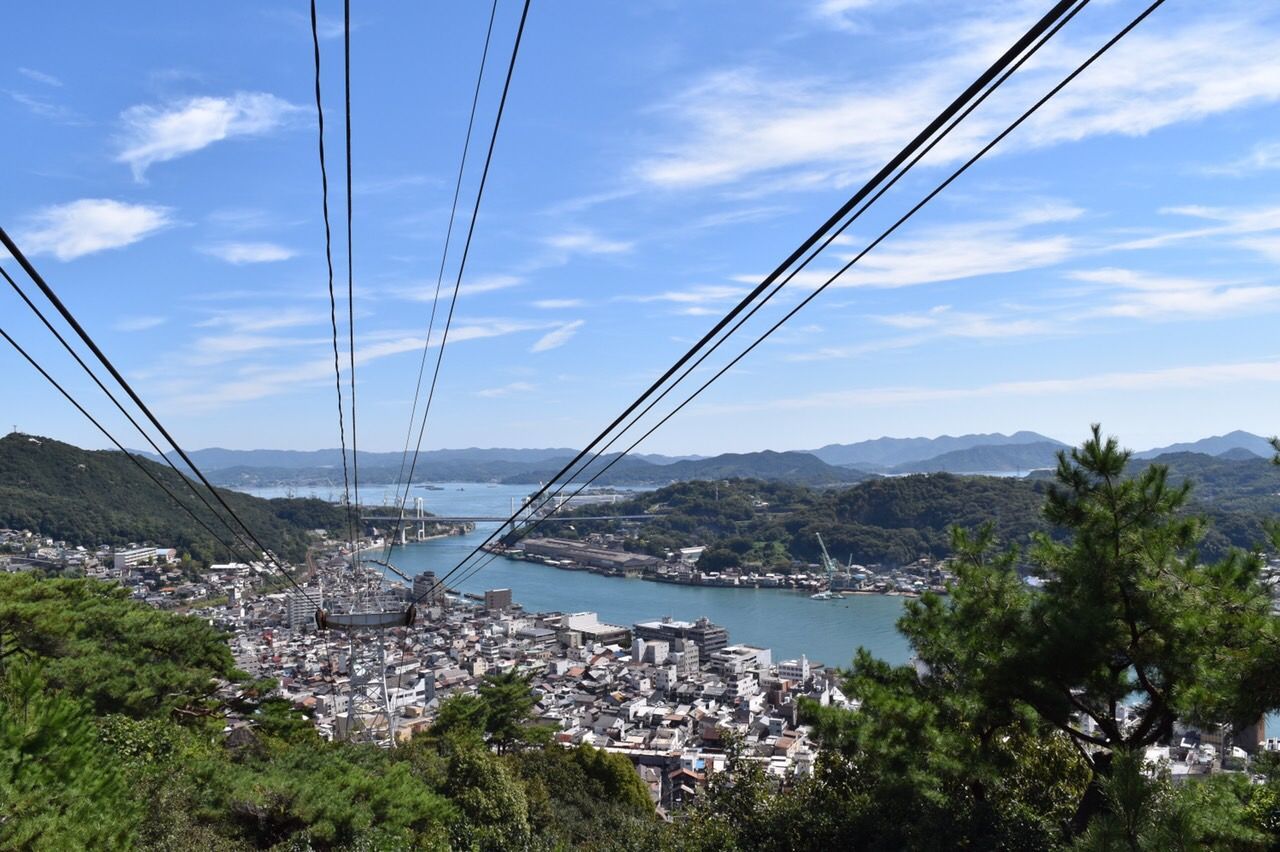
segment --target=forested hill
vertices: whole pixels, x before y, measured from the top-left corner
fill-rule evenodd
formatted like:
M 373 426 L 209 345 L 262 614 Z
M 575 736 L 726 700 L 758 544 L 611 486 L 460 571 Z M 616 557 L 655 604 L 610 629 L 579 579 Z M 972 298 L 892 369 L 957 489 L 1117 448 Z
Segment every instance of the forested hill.
M 1044 528 L 1039 514 L 1047 483 L 1013 479 L 936 474 L 872 479 L 846 489 L 818 489 L 784 483 L 749 480 L 679 483 L 611 505 L 586 507 L 578 513 L 629 514 L 656 510 L 661 516 L 637 528 L 638 545 L 656 553 L 682 546 L 709 545 L 712 551 L 731 551 L 744 563 L 784 566 L 794 560 L 817 562 L 819 558 L 818 532 L 822 535 L 834 559 L 900 565 L 925 556 L 940 557 L 949 553 L 949 526 L 975 527 L 991 519 L 1003 541 L 1024 541 L 1031 531 Z M 609 529 L 614 522 L 575 522 L 579 534 Z
M 813 563 L 819 561 L 818 532 L 836 560 L 899 565 L 922 558 L 948 555 L 950 526 L 975 528 L 991 520 L 1001 541 L 1026 545 L 1031 532 L 1048 529 L 1041 514 L 1050 475 L 1022 479 L 941 474 L 876 478 L 845 488 L 812 488 L 787 483 L 745 479 L 716 482 L 684 482 L 639 495 L 632 500 L 580 509 L 577 514 L 629 514 L 657 510 L 661 517 L 634 527 L 635 546 L 657 554 L 679 547 L 709 545 L 708 565 L 754 563 L 781 567 L 795 560 Z M 1207 518 L 1209 526 L 1200 550 L 1205 559 L 1219 558 L 1232 546 L 1250 550 L 1266 541 L 1265 524 L 1280 517 L 1280 468 L 1264 460 L 1232 461 L 1195 454 L 1176 454 L 1157 460 L 1168 464 L 1172 481 L 1191 480 L 1193 487 L 1189 511 Z M 614 522 L 577 522 L 577 534 L 622 528 Z M 1132 471 L 1136 473 L 1152 462 L 1136 462 Z
M 45 536 L 87 546 L 147 541 L 170 545 L 202 562 L 227 559 L 228 553 L 125 456 L 116 451 L 88 451 L 54 440 L 13 433 L 0 439 L 0 527 L 31 529 Z M 237 492 L 218 489 L 221 494 L 266 546 L 288 559 L 301 559 L 305 551 L 308 529 L 338 529 L 344 522 L 341 508 L 317 499 L 264 500 Z M 144 465 L 221 535 L 230 538 L 169 467 L 143 460 Z

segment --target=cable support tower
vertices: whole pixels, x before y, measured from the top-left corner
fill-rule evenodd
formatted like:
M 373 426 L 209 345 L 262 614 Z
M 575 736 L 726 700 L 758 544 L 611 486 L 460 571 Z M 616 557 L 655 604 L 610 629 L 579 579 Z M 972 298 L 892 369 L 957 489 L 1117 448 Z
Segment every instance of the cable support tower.
M 497 0 L 493 0 L 486 32 L 463 145 L 451 205 L 427 330 L 424 340 L 400 466 L 396 480 L 394 505 L 403 514 L 407 505 L 412 484 L 411 480 L 404 482 L 404 495 L 400 496 L 399 487 L 403 480 L 415 423 L 430 342 L 433 332 L 448 255 L 474 124 L 497 8 Z M 398 535 L 388 537 L 383 559 L 389 561 Z
M 1023 113 L 899 219 L 754 341 L 750 346 L 721 368 L 688 397 L 577 489 L 570 499 L 581 492 L 700 394 L 815 298 L 863 257 L 872 250 L 1012 132 L 1157 9 L 1165 0 L 1156 0 Z M 489 538 L 440 580 L 445 581 L 505 529 L 505 523 Z M 489 554 L 487 559 L 463 573 L 457 582 L 464 582 L 495 558 L 496 554 Z M 536 528 L 542 522 L 540 518 L 530 529 Z M 555 490 L 557 495 L 567 483 Z M 515 521 L 514 515 L 507 523 Z
M 947 133 L 1028 58 L 1027 49 L 1034 44 L 1032 54 L 1089 0 L 1062 0 L 1038 21 L 848 200 L 771 273 L 600 433 L 530 498 L 529 503 L 537 502 L 556 482 L 560 481 L 642 404 L 744 311 L 767 289 L 774 284 L 790 269 L 792 273 L 783 280 L 783 285 L 801 271 L 869 206 L 869 202 L 843 225 L 839 224 L 879 187 L 883 187 L 872 201 L 878 198 Z M 480 553 L 500 535 L 505 527 L 517 520 L 520 513 L 515 513 L 489 537 L 475 548 L 440 581 L 445 580 L 459 567 Z M 577 475 L 603 453 L 628 428 L 630 424 L 572 475 Z M 918 156 L 885 186 L 886 181 L 918 151 Z M 725 337 L 729 336 L 748 319 L 748 314 Z M 535 511 L 541 510 L 548 502 L 544 499 Z M 697 368 L 695 363 L 684 375 Z

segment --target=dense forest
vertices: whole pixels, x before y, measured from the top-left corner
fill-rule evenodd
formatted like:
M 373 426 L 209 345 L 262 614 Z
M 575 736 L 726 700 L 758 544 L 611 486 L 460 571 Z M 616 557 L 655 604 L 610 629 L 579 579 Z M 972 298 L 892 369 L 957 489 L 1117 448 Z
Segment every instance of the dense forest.
M 646 522 L 576 521 L 572 530 L 557 528 L 556 535 L 583 535 L 593 532 L 623 532 L 632 537 L 630 546 L 658 555 L 679 547 L 709 545 L 703 557 L 711 570 L 734 564 L 759 564 L 782 569 L 794 562 L 817 563 L 821 557 L 816 535 L 820 533 L 834 559 L 864 564 L 902 565 L 923 557 L 939 558 L 951 554 L 950 528 L 990 522 L 1002 541 L 1025 544 L 1034 532 L 1055 532 L 1043 517 L 1042 508 L 1051 475 L 1020 479 L 939 473 L 877 478 L 846 488 L 811 488 L 802 485 L 747 479 L 679 483 L 612 504 L 595 505 L 573 511 L 579 515 L 658 513 L 659 517 Z M 1222 557 L 1231 547 L 1251 549 L 1266 543 L 1265 520 L 1280 515 L 1280 469 L 1263 459 L 1233 461 L 1190 453 L 1133 463 L 1134 475 L 1167 459 L 1173 482 L 1192 482 L 1191 498 L 1185 510 L 1205 517 L 1209 523 L 1201 543 L 1201 554 L 1210 559 Z
M 111 451 L 87 451 L 54 440 L 13 433 L 0 439 L 0 527 L 32 530 L 44 536 L 90 547 L 100 544 L 122 545 L 143 540 L 171 546 L 201 562 L 229 559 L 226 549 L 179 507 L 122 453 Z M 288 560 L 302 560 L 311 529 L 339 529 L 345 523 L 342 509 L 325 501 L 306 498 L 267 500 L 220 488 L 219 493 L 267 547 Z M 232 537 L 190 491 L 177 474 L 167 466 L 143 460 L 142 464 L 227 541 Z
M 1237 552 L 1209 565 L 1196 552 L 1203 525 L 1188 509 L 1189 490 L 1160 465 L 1134 467 L 1114 443 L 1097 434 L 1062 462 L 1052 483 L 1037 485 L 1045 522 L 1063 533 L 1021 550 L 999 540 L 994 523 L 952 530 L 956 578 L 948 593 L 907 602 L 898 626 L 912 646 L 914 664 L 893 667 L 860 650 L 841 678 L 856 711 L 801 698 L 800 713 L 823 749 L 811 776 L 773 780 L 731 731 L 724 736 L 728 770 L 710 776 L 692 805 L 660 821 L 630 760 L 583 747 L 562 749 L 530 718 L 538 697 L 518 671 L 491 672 L 476 693 L 448 696 L 430 728 L 395 750 L 324 742 L 300 709 L 272 696 L 274 684 L 237 673 L 224 638 L 198 619 L 150 609 L 106 582 L 0 574 L 0 849 L 272 849 L 661 850 L 665 852 L 948 849 L 1107 850 L 1228 849 L 1262 852 L 1280 847 L 1280 762 L 1274 754 L 1224 755 L 1224 772 L 1174 783 L 1162 764 L 1143 763 L 1149 746 L 1177 741 L 1176 724 L 1240 732 L 1280 706 L 1280 629 L 1257 557 Z M 1032 588 L 1018 571 L 1026 563 L 1042 582 Z M 853 501 L 846 512 L 876 511 Z

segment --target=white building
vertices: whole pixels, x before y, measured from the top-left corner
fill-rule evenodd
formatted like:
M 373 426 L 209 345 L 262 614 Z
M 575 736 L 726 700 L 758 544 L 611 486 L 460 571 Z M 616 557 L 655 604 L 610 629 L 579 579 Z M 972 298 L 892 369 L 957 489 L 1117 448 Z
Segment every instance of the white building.
M 802 655 L 799 659 L 784 660 L 778 663 L 778 677 L 782 680 L 791 681 L 797 683 L 803 683 L 808 680 L 810 673 L 810 664 L 806 656 Z
M 315 624 L 315 610 L 323 605 L 322 594 L 319 589 L 304 589 L 305 594 L 295 592 L 288 597 L 286 604 L 286 620 L 289 628 L 297 630 Z
M 152 564 L 156 561 L 157 549 L 153 547 L 143 547 L 114 551 L 113 562 L 115 570 L 123 570 L 145 564 Z
M 728 646 L 713 653 L 709 659 L 712 670 L 726 676 L 740 675 L 749 670 L 768 668 L 771 664 L 771 650 L 743 644 Z

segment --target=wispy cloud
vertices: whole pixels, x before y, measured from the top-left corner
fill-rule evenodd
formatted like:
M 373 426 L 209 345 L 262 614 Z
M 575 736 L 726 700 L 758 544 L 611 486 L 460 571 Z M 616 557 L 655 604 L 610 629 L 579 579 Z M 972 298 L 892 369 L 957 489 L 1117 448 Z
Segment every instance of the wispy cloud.
M 125 110 L 120 117 L 124 126 L 121 138 L 121 149 L 116 159 L 131 166 L 135 180 L 142 181 L 149 167 L 155 163 L 167 161 L 198 151 L 216 142 L 236 137 L 262 135 L 280 127 L 301 108 L 273 95 L 264 93 L 239 92 L 227 97 L 196 97 L 162 106 L 138 105 Z
M 474 396 L 485 398 L 501 398 L 519 394 L 528 393 L 536 390 L 536 385 L 526 382 L 518 381 L 501 386 L 482 389 L 474 392 Z
M 1241 176 L 1269 170 L 1280 169 L 1280 141 L 1259 142 L 1244 156 L 1230 162 L 1221 165 L 1205 167 L 1204 171 L 1208 174 L 1215 175 Z
M 1174 230 L 1121 243 L 1114 248 L 1128 250 L 1153 249 L 1177 243 L 1210 238 L 1220 243 L 1222 237 L 1242 237 L 1235 243 L 1246 248 L 1252 247 L 1247 240 L 1255 235 L 1280 231 L 1280 205 L 1243 208 L 1212 207 L 1196 205 L 1187 205 L 1163 209 L 1162 213 L 1196 219 L 1210 223 L 1199 227 Z
M 903 405 L 921 403 L 938 403 L 974 399 L 1036 397 L 1087 394 L 1092 404 L 1097 404 L 1096 394 L 1111 391 L 1137 392 L 1198 389 L 1238 383 L 1280 383 L 1280 360 L 1195 365 L 1147 371 L 1113 372 L 1067 378 L 1051 378 L 1000 382 L 960 388 L 932 387 L 883 387 L 819 393 L 801 397 L 782 398 L 758 403 L 706 406 L 700 411 L 707 414 L 741 413 L 768 410 L 792 410 Z
M 696 285 L 683 290 L 670 290 L 652 294 L 622 297 L 626 301 L 651 302 L 662 301 L 680 304 L 702 304 L 723 302 L 740 298 L 748 292 L 748 288 L 738 285 Z M 752 283 L 758 283 L 759 278 L 745 277 Z
M 70 203 L 47 207 L 30 216 L 30 223 L 22 234 L 21 241 L 30 254 L 51 254 L 60 260 L 66 261 L 99 251 L 123 247 L 137 242 L 173 224 L 170 209 L 166 207 L 128 203 L 107 199 L 81 199 Z
M 201 369 L 199 379 L 178 374 L 167 383 L 168 404 L 203 411 L 243 402 L 296 392 L 332 381 L 333 362 L 326 338 L 284 338 L 280 335 L 227 334 L 204 338 L 200 346 L 189 351 L 185 366 L 205 366 L 214 359 L 229 361 L 270 350 L 278 350 L 281 354 L 266 360 L 256 357 L 222 371 L 225 378 L 209 381 L 206 370 Z M 378 339 L 357 346 L 356 365 L 365 365 L 400 354 L 421 351 L 425 341 L 421 335 L 389 331 L 378 334 Z M 492 338 L 546 327 L 541 325 L 509 320 L 495 319 L 457 325 L 450 331 L 449 344 Z M 283 363 L 286 350 L 309 347 L 315 348 L 309 357 L 293 363 Z M 345 353 L 340 352 L 340 365 L 344 370 L 349 365 Z M 428 345 L 439 346 L 438 335 Z
M 1255 310 L 1264 306 L 1280 304 L 1280 286 L 1224 282 L 1193 278 L 1156 275 L 1122 268 L 1100 268 L 1102 269 L 1074 271 L 1069 277 L 1075 280 L 1103 286 L 1111 301 L 1089 311 L 1089 315 L 1149 319 L 1188 318 L 1197 319 Z
M 545 299 L 537 300 L 531 303 L 533 307 L 546 310 L 565 309 L 584 306 L 585 302 L 581 299 L 571 298 L 561 298 L 559 299 Z
M 64 84 L 60 79 L 53 75 L 34 69 L 26 67 L 19 67 L 17 70 L 19 74 L 31 80 L 48 86 L 61 88 Z
M 776 189 L 844 185 L 879 165 L 928 122 L 954 93 L 957 77 L 969 78 L 983 59 L 1012 40 L 1006 21 L 991 22 L 988 3 L 987 20 L 938 33 L 939 54 L 929 57 L 928 67 L 903 67 L 870 80 L 860 68 L 858 78 L 798 77 L 774 67 L 742 66 L 715 71 L 658 107 L 672 122 L 667 144 L 637 166 L 638 179 L 663 188 L 686 188 L 770 179 Z M 1276 51 L 1274 28 L 1241 14 L 1214 13 L 1174 26 L 1156 23 L 1127 37 L 1123 50 L 1112 52 L 1058 95 L 996 152 L 1061 144 L 1104 135 L 1140 136 L 1168 126 L 1280 100 L 1280 52 Z M 1064 32 L 1002 89 L 1002 96 L 967 119 L 926 161 L 931 166 L 955 161 L 1003 128 L 1023 107 L 1044 92 L 1097 46 L 1094 34 L 1070 37 Z M 823 4 L 842 17 L 850 3 Z
M 954 311 L 950 306 L 942 305 L 923 312 L 872 316 L 872 321 L 909 333 L 890 337 L 870 337 L 857 343 L 820 347 L 811 351 L 789 354 L 785 360 L 796 362 L 806 362 L 849 359 L 880 352 L 908 349 L 945 339 L 984 340 L 1006 340 L 1068 333 L 1069 327 L 1057 319 L 1049 320 L 1006 312 Z
M 630 252 L 634 246 L 633 242 L 607 239 L 591 231 L 582 230 L 558 234 L 546 239 L 546 245 L 567 253 L 600 255 Z
M 81 115 L 67 106 L 60 104 L 43 97 L 39 97 L 21 92 L 6 90 L 8 95 L 16 102 L 33 114 L 43 118 L 69 125 L 79 125 L 87 123 Z
M 524 277 L 508 274 L 490 274 L 463 281 L 459 290 L 459 297 L 473 296 L 512 288 L 522 285 L 525 281 Z M 383 288 L 382 292 L 389 297 L 417 302 L 431 302 L 436 296 L 436 282 L 424 280 Z M 447 301 L 452 295 L 453 283 L 446 278 L 440 289 L 440 298 Z
M 155 328 L 167 322 L 167 318 L 162 316 L 136 316 L 120 318 L 113 326 L 114 330 L 121 332 L 137 332 Z
M 529 351 L 535 353 L 548 351 L 564 345 L 571 339 L 584 324 L 582 319 L 566 323 L 544 335 L 536 341 Z
M 287 260 L 296 256 L 297 252 L 289 248 L 268 242 L 226 242 L 204 247 L 200 251 L 232 264 L 239 265 L 254 263 L 275 262 Z
M 266 310 L 241 310 L 219 311 L 209 318 L 197 323 L 197 327 L 216 327 L 233 329 L 237 332 L 257 332 L 322 324 L 326 324 L 330 318 L 325 312 L 297 308 Z
M 1051 266 L 1070 258 L 1078 242 L 1070 235 L 1059 233 L 1041 234 L 1042 226 L 1069 222 L 1080 217 L 1084 212 L 1073 206 L 1047 202 L 1017 211 L 1008 217 L 959 225 L 930 226 L 877 247 L 834 282 L 833 287 L 865 287 L 894 288 L 998 274 Z M 836 270 L 812 269 L 798 274 L 793 280 L 796 287 L 816 287 L 826 282 Z M 763 276 L 757 273 L 734 275 L 732 280 L 757 284 Z M 846 252 L 842 254 L 833 247 L 827 251 L 846 262 L 856 255 Z M 855 241 L 845 237 L 837 244 L 848 245 Z

